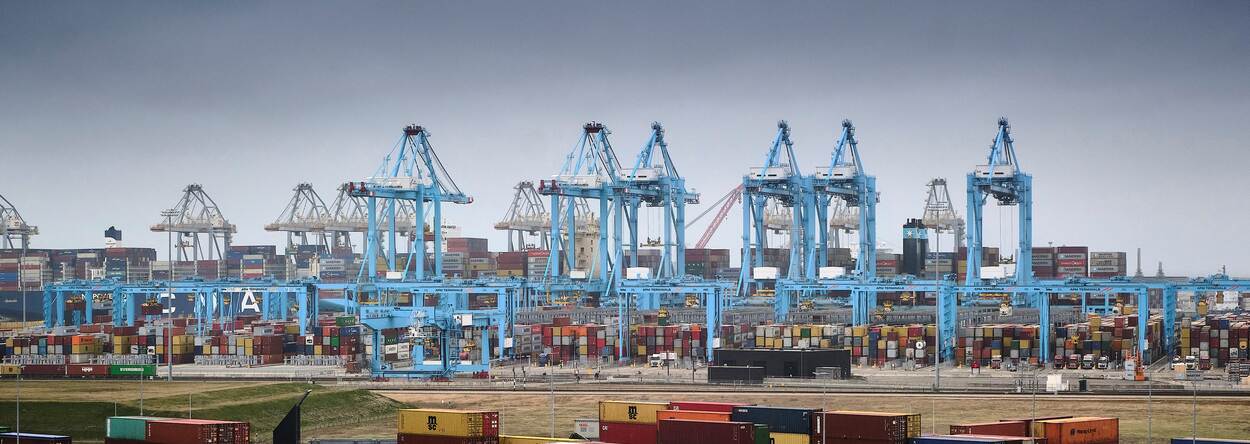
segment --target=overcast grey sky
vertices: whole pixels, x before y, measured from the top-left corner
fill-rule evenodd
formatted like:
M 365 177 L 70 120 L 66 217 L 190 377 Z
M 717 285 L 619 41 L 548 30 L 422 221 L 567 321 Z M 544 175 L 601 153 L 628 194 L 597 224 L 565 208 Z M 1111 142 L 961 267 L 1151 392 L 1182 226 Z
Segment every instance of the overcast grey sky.
M 588 119 L 607 123 L 621 157 L 632 158 L 654 120 L 663 121 L 676 165 L 708 203 L 738 183 L 746 169 L 761 162 L 779 119 L 789 119 L 804 170 L 827 164 L 840 119 L 855 120 L 866 166 L 880 183 L 879 238 L 897 248 L 905 218 L 920 216 L 928 178 L 948 177 L 960 213 L 964 213 L 964 174 L 984 159 L 999 115 L 1010 117 L 1021 165 L 1035 177 L 1035 244 L 1087 245 L 1096 250 L 1143 250 L 1148 274 L 1161 259 L 1170 273 L 1206 274 L 1225 264 L 1233 274 L 1250 275 L 1249 151 L 1244 136 L 1250 105 L 1250 2 L 652 2 L 8 2 L 0 3 L 0 189 L 42 233 L 33 245 L 46 248 L 96 247 L 109 224 L 125 230 L 128 245 L 164 247 L 164 235 L 147 231 L 189 182 L 202 183 L 239 230 L 236 244 L 280 242 L 280 237 L 261 228 L 278 215 L 297 182 L 310 181 L 328 201 L 337 183 L 370 175 L 410 121 L 426 125 L 446 166 L 476 203 L 446 211 L 470 235 L 489 235 L 496 250 L 505 238 L 490 227 L 504 213 L 514 182 L 552 175 Z M 734 211 L 712 244 L 737 250 L 740 213 Z M 998 209 L 988 208 L 986 240 L 998 243 Z

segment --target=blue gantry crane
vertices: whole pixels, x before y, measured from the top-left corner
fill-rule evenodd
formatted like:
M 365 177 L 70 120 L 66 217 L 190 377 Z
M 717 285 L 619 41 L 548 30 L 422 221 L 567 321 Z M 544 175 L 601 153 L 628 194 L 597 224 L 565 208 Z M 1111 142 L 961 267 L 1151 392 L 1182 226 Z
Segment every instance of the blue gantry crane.
M 791 212 L 789 265 L 785 275 L 788 280 L 812 276 L 815 270 L 813 229 L 812 225 L 816 204 L 809 177 L 803 175 L 798 165 L 790 135 L 790 125 L 784 120 L 777 123 L 777 131 L 761 167 L 752 168 L 743 178 L 743 198 L 742 266 L 739 281 L 740 296 L 750 296 L 760 285 L 757 281 L 778 279 L 780 274 L 764 266 L 764 250 L 767 246 L 767 226 L 765 220 L 765 210 L 770 201 L 774 201 Z
M 854 126 L 850 120 L 842 120 L 841 131 L 831 156 L 830 166 L 821 168 L 810 178 L 817 200 L 816 210 L 817 218 L 816 225 L 819 231 L 816 253 L 817 266 L 824 267 L 827 260 L 829 213 L 833 199 L 839 199 L 845 202 L 846 208 L 858 208 L 858 249 L 855 276 L 859 281 L 870 282 L 876 277 L 876 206 L 878 199 L 876 188 L 876 178 L 865 172 L 859 151 Z M 852 292 L 852 322 L 857 325 L 867 323 L 870 317 L 871 307 L 876 307 L 876 292 Z
M 614 284 L 620 280 L 620 271 L 609 256 L 609 214 L 615 219 L 613 235 L 619 244 L 622 213 L 621 202 L 615 199 L 615 193 L 619 190 L 621 165 L 608 138 L 610 131 L 601 122 L 590 122 L 583 125 L 578 141 L 566 157 L 558 173 L 549 180 L 540 180 L 539 193 L 550 197 L 551 225 L 551 249 L 543 284 L 547 290 L 568 291 L 584 296 L 593 293 L 603 295 L 611 291 Z M 597 244 L 594 248 L 596 257 L 578 268 L 578 204 L 580 200 L 597 202 L 598 212 Z
M 349 195 L 367 199 L 368 221 L 369 228 L 366 237 L 365 259 L 362 265 L 361 276 L 367 275 L 370 279 L 377 277 L 377 259 L 379 252 L 385 258 L 388 272 L 400 274 L 393 278 L 421 280 L 426 279 L 426 240 L 423 232 L 432 231 L 433 253 L 432 273 L 435 278 L 442 278 L 442 213 L 444 203 L 469 204 L 473 199 L 462 191 L 448 173 L 429 142 L 429 133 L 423 126 L 413 124 L 405 127 L 400 139 L 372 177 L 349 186 Z M 398 206 L 410 204 L 415 211 L 412 244 L 403 267 L 397 267 L 397 237 L 404 227 L 399 227 L 397 221 Z M 387 200 L 386 211 L 379 222 L 378 199 Z M 387 236 L 386 251 L 380 250 L 382 232 Z M 427 204 L 432 212 L 431 222 L 427 223 L 425 213 Z
M 983 254 L 983 210 L 988 198 L 994 198 L 1001 206 L 1016 206 L 1018 210 L 1018 242 L 1016 254 L 1016 272 L 1013 281 L 1019 285 L 1028 285 L 1032 280 L 1032 177 L 1020 169 L 1010 132 L 1008 120 L 1004 117 L 998 120 L 998 131 L 984 165 L 978 165 L 967 177 L 967 198 L 968 220 L 967 238 L 968 252 L 965 285 L 980 285 Z
M 342 291 L 349 297 L 342 302 L 349 312 L 360 313 L 362 324 L 373 329 L 374 359 L 370 364 L 377 375 L 435 376 L 489 368 L 489 343 L 481 344 L 482 359 L 473 364 L 462 363 L 452 343 L 464 338 L 464 329 L 497 330 L 500 338 L 500 356 L 504 356 L 504 346 L 511 331 L 514 310 L 521 284 L 510 280 L 494 284 L 477 280 L 449 279 L 443 275 L 442 207 L 444 203 L 471 204 L 473 199 L 461 190 L 447 171 L 429 141 L 429 133 L 424 127 L 413 124 L 405 127 L 401 138 L 374 175 L 361 182 L 349 184 L 350 196 L 366 199 L 368 227 L 363 264 L 355 284 L 317 284 L 316 288 Z M 404 338 L 412 345 L 411 366 L 403 365 L 396 369 L 390 364 L 381 362 L 379 355 L 384 346 L 381 329 L 408 328 L 420 333 Z M 400 265 L 397 241 L 402 232 L 413 233 L 406 260 Z M 441 349 L 438 362 L 426 362 L 426 350 L 431 343 Z M 400 226 L 402 208 L 412 208 L 413 227 Z M 471 299 L 493 295 L 495 302 L 486 307 L 472 307 Z M 426 241 L 433 241 L 432 263 L 426 266 Z M 379 255 L 386 261 L 386 276 L 379 275 L 377 265 Z M 426 296 L 436 297 L 436 305 L 426 306 Z M 386 236 L 385 251 L 381 247 L 383 232 Z M 384 213 L 379 215 L 379 199 Z M 432 232 L 429 240 L 425 234 Z

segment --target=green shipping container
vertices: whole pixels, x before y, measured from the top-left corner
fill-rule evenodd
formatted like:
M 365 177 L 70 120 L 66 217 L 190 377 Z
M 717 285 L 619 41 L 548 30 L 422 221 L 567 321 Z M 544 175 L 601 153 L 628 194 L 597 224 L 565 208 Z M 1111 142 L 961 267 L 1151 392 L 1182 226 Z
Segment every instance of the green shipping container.
M 330 344 L 333 347 L 338 347 L 340 343 L 340 338 L 337 336 L 331 337 Z
M 108 418 L 106 424 L 106 437 L 110 438 L 119 439 L 142 441 L 146 439 L 146 425 L 149 420 L 160 420 L 165 418 L 138 416 L 122 416 Z
M 356 318 L 353 316 L 341 316 L 336 318 L 336 325 L 341 327 L 346 326 L 351 326 L 356 325 Z
M 156 372 L 156 366 L 153 364 L 146 364 L 142 365 L 109 365 L 109 375 L 114 376 L 155 376 Z
M 771 440 L 769 428 L 767 425 L 761 424 L 754 424 L 754 444 L 770 444 Z

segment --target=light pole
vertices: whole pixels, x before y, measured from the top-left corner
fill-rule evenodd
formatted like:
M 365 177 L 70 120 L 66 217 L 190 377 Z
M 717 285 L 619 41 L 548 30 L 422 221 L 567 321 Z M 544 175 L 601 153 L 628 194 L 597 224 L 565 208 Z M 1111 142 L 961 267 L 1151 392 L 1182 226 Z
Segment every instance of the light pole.
M 22 311 L 22 321 L 23 325 L 22 328 L 26 328 L 27 318 L 27 292 L 25 284 L 22 277 L 22 268 L 27 250 L 27 246 L 25 242 L 23 243 L 19 259 L 17 276 L 19 288 L 21 289 Z
M 1150 444 L 1152 441 L 1152 421 L 1153 417 L 1152 404 L 1152 391 L 1153 379 L 1149 378 L 1149 375 L 1147 375 L 1148 387 L 1148 401 L 1147 444 Z
M 20 444 L 21 434 L 21 422 L 20 413 L 21 411 L 20 406 L 21 400 L 20 396 L 21 394 L 21 375 L 24 370 L 24 365 L 18 365 L 16 404 L 16 421 L 15 427 L 17 435 L 17 442 Z
M 167 231 L 167 264 L 169 276 L 167 278 L 167 292 L 169 307 L 165 310 L 169 321 L 165 327 L 166 335 L 166 341 L 165 345 L 167 365 L 167 381 L 172 381 L 173 368 L 172 365 L 172 317 L 174 301 L 175 299 L 171 282 L 173 281 L 172 240 L 172 231 Z M 173 216 L 177 215 L 179 211 L 172 209 L 162 211 L 162 215 L 166 217 L 166 227 L 168 228 L 171 224 Z
M 1196 441 L 1197 437 L 1197 390 L 1196 381 L 1191 381 L 1193 391 L 1192 406 L 1192 433 L 1191 438 Z
M 554 377 L 554 369 L 548 373 L 550 396 L 551 416 L 551 423 L 549 436 L 554 438 L 556 418 L 554 386 L 553 375 Z

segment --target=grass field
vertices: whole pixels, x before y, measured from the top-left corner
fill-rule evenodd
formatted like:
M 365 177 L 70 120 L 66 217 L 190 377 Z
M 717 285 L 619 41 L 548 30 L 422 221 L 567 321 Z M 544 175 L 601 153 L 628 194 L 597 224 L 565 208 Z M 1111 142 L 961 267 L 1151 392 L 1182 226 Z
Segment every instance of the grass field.
M 187 418 L 190 403 L 190 415 L 195 418 L 248 421 L 252 424 L 253 442 L 271 442 L 270 432 L 306 389 L 314 390 L 302 407 L 302 427 L 305 438 L 357 429 L 388 430 L 393 437 L 395 413 L 404 404 L 361 390 L 292 383 L 148 382 L 143 384 L 143 413 L 147 415 Z M 22 381 L 22 427 L 24 431 L 68 434 L 78 442 L 103 442 L 106 417 L 116 415 L 134 415 L 140 413 L 139 383 L 111 381 Z M 0 424 L 11 425 L 15 423 L 16 386 L 11 379 L 0 383 Z
M 407 406 L 499 410 L 504 433 L 546 436 L 551 430 L 551 395 L 542 392 L 444 393 L 385 392 L 385 396 L 351 388 L 291 383 L 173 382 L 150 381 L 143 384 L 143 410 L 146 415 L 186 418 L 190 401 L 192 417 L 251 421 L 254 443 L 270 442 L 270 431 L 305 390 L 313 390 L 303 409 L 303 437 L 394 437 L 396 410 Z M 555 435 L 568 436 L 575 418 L 597 418 L 597 402 L 603 398 L 645 401 L 699 400 L 842 409 L 922 413 L 925 433 L 945 431 L 950 423 L 991 421 L 1007 417 L 1029 417 L 1035 408 L 1030 398 L 971 396 L 959 398 L 936 398 L 925 396 L 815 394 L 711 393 L 696 395 L 663 395 L 651 393 L 611 396 L 555 393 Z M 23 381 L 22 386 L 22 422 L 24 431 L 69 434 L 78 442 L 102 442 L 107 416 L 139 414 L 140 383 L 117 381 Z M 1066 399 L 1040 396 L 1036 404 L 1036 415 L 1069 415 L 1112 416 L 1121 418 L 1122 443 L 1145 443 L 1147 410 L 1153 409 L 1153 441 L 1190 435 L 1192 405 L 1188 397 L 1154 401 L 1149 407 L 1144 401 Z M 1250 435 L 1250 399 L 1198 399 L 1199 436 L 1222 438 L 1244 438 Z M 0 382 L 0 426 L 14 424 L 16 386 L 11 379 Z
M 922 395 L 908 396 L 825 395 L 815 394 L 717 394 L 690 396 L 632 395 L 606 398 L 643 401 L 695 400 L 721 402 L 741 402 L 758 404 L 848 410 L 919 413 L 923 415 L 923 433 L 946 433 L 950 424 L 992 421 L 1009 417 L 1029 417 L 1034 408 L 1030 398 L 993 399 L 970 396 L 965 399 L 933 398 Z M 547 436 L 551 428 L 551 396 L 546 393 L 511 393 L 484 395 L 472 394 L 410 394 L 387 392 L 387 396 L 399 401 L 421 407 L 475 408 L 500 411 L 504 433 Z M 1043 397 L 1037 401 L 1036 415 L 1112 416 L 1121 418 L 1121 443 L 1145 443 L 1147 434 L 1147 402 L 1103 401 L 1075 401 Z M 1250 400 L 1198 400 L 1199 436 L 1244 439 L 1250 436 Z M 1153 402 L 1153 443 L 1169 442 L 1160 438 L 1182 437 L 1191 435 L 1192 404 L 1188 398 Z M 556 436 L 567 437 L 574 418 L 597 418 L 597 401 L 605 398 L 585 395 L 561 395 L 556 392 Z

